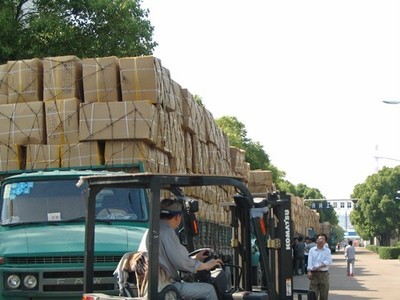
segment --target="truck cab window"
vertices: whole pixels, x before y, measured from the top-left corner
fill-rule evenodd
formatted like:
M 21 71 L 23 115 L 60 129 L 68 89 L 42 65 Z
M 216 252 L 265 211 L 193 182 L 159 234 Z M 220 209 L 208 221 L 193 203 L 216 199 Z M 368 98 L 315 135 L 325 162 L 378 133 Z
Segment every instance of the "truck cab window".
M 77 188 L 75 179 L 69 180 L 36 181 L 26 182 L 21 182 L 4 185 L 2 199 L 1 225 L 27 223 L 59 222 L 73 220 L 85 217 L 86 210 L 85 193 L 84 187 Z M 108 189 L 99 194 L 95 204 L 98 209 L 97 219 L 147 221 L 147 207 L 143 190 L 141 191 L 133 189 Z
M 114 188 L 112 189 L 104 189 L 96 196 L 96 219 L 111 220 L 125 220 L 146 221 L 148 220 L 146 199 L 143 189 L 123 188 Z

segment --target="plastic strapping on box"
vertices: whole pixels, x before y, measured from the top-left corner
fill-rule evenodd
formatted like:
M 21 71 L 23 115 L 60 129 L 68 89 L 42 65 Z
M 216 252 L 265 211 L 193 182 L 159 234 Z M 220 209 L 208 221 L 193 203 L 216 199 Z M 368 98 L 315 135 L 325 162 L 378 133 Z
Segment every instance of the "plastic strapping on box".
M 140 96 L 140 85 L 138 69 L 137 64 L 137 58 L 135 57 L 133 58 L 134 62 L 134 68 L 133 72 L 135 72 L 135 80 L 134 84 L 135 88 L 136 100 L 141 99 Z
M 95 59 L 96 65 L 95 69 L 96 74 L 95 75 L 96 79 L 96 83 L 100 84 L 96 90 L 97 94 L 97 101 L 101 101 L 100 100 L 102 97 L 101 92 L 102 88 L 100 79 L 102 76 L 104 81 L 104 74 L 100 74 L 100 71 L 104 71 L 99 63 L 98 59 Z M 103 89 L 105 89 L 105 84 L 103 84 Z
M 130 136 L 129 128 L 129 124 L 127 110 L 127 103 L 125 100 L 124 104 L 124 108 L 125 116 L 124 120 L 125 122 L 126 132 L 127 136 Z

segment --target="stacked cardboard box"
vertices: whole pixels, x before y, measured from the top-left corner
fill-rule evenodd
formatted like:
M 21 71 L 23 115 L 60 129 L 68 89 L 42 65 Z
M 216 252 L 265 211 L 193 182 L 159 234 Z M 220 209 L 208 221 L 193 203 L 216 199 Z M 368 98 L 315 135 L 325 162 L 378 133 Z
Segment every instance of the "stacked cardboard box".
M 227 136 L 218 128 L 212 115 L 207 109 L 196 102 L 193 95 L 172 79 L 170 71 L 155 57 L 151 56 L 118 58 L 114 56 L 82 59 L 72 55 L 9 62 L 0 66 L 0 170 L 88 167 L 101 165 L 110 166 L 143 162 L 146 171 L 157 172 L 195 173 L 237 175 L 249 178 L 250 166 L 245 161 L 245 151 L 230 147 Z M 201 210 L 216 222 L 226 222 L 226 214 L 217 206 L 235 191 L 206 188 L 186 191 L 193 196 L 208 199 L 209 206 Z
M 273 188 L 272 171 L 264 170 L 252 170 L 254 171 L 250 171 L 250 174 L 248 186 L 250 192 L 255 193 L 265 193 L 272 192 Z
M 313 210 L 304 204 L 304 199 L 291 195 L 291 203 L 292 213 L 291 213 L 294 226 L 293 230 L 296 236 L 307 236 L 309 228 L 313 228 L 315 231 L 319 231 L 319 215 Z

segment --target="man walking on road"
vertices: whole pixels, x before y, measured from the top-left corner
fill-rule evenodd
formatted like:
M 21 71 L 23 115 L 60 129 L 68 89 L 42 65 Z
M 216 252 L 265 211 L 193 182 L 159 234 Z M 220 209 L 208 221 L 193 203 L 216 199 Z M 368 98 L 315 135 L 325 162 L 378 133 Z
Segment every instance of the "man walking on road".
M 353 245 L 353 241 L 350 240 L 344 251 L 346 262 L 347 260 L 347 276 L 354 276 L 354 272 L 355 256 L 355 248 Z
M 324 234 L 320 234 L 317 239 L 317 246 L 310 249 L 309 253 L 307 270 L 309 271 L 307 275 L 310 280 L 310 285 L 309 290 L 315 292 L 317 299 L 322 300 L 327 300 L 329 292 L 329 267 L 332 263 L 331 251 L 328 247 L 324 247 L 328 237 Z

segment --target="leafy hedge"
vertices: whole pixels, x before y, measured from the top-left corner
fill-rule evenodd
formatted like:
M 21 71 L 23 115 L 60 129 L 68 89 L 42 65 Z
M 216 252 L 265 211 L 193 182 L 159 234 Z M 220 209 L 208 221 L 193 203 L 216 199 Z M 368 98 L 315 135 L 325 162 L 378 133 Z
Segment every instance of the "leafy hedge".
M 399 259 L 400 255 L 400 247 L 379 247 L 378 250 L 379 258 L 382 259 Z
M 367 245 L 366 248 L 371 251 L 375 253 L 378 253 L 379 246 L 375 245 Z

